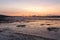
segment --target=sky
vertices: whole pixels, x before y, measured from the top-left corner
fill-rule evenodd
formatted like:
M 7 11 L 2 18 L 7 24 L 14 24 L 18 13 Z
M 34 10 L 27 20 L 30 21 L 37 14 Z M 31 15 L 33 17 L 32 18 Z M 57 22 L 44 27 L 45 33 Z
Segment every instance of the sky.
M 0 0 L 0 15 L 3 14 L 4 15 L 17 16 L 30 16 L 34 15 L 41 16 L 52 16 L 50 15 L 60 16 L 60 0 Z

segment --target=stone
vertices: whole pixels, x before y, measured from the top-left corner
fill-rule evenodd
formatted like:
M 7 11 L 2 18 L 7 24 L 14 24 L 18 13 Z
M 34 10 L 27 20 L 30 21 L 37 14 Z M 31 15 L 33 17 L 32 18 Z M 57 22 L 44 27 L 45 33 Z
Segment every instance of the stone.
M 17 25 L 17 27 L 25 27 L 27 25 Z
M 54 27 L 48 27 L 47 29 L 48 31 L 52 31 L 57 32 L 60 28 Z

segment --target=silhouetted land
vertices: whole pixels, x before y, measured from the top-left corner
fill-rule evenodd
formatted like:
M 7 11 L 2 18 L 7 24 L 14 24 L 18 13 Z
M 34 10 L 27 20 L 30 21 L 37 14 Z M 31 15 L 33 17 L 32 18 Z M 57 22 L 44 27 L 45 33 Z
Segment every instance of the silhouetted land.
M 10 16 L 4 15 L 0 15 L 0 22 L 10 22 L 21 21 L 34 20 L 60 20 L 60 16 L 27 16 L 29 17 L 25 16 Z

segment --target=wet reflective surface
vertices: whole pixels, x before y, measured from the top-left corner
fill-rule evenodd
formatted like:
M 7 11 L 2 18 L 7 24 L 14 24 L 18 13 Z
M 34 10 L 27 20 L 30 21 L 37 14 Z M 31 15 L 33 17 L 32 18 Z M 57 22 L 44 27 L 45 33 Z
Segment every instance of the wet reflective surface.
M 6 28 L 7 28 L 11 30 L 12 30 L 17 33 L 21 33 L 31 35 L 40 36 L 48 38 L 52 38 L 55 39 L 60 40 L 60 29 L 56 32 L 52 31 L 48 31 L 47 28 L 50 27 L 55 27 L 60 28 L 60 20 L 37 20 L 33 22 L 20 22 L 8 23 L 0 23 L 0 28 L 3 28 L 1 29 Z M 27 25 L 24 27 L 17 27 L 17 25 Z

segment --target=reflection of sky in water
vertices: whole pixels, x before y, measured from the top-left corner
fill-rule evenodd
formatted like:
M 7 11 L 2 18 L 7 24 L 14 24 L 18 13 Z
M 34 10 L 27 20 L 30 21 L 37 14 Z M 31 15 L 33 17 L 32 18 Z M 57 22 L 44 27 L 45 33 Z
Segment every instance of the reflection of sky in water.
M 60 31 L 59 33 L 60 30 L 57 32 L 50 32 L 45 28 L 50 27 L 59 27 L 60 28 L 60 21 L 58 20 L 39 20 L 41 21 L 29 22 L 21 22 L 9 23 L 7 26 L 5 22 L 5 24 L 0 24 L 1 26 L 5 28 L 5 27 L 10 28 L 10 29 L 15 31 L 16 32 L 24 33 L 29 34 L 40 36 L 48 37 L 55 38 L 59 38 L 60 36 Z M 15 26 L 20 25 L 23 24 L 27 26 L 23 28 L 21 27 L 17 27 Z M 42 24 L 43 24 L 43 25 L 42 26 Z

